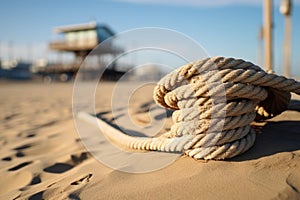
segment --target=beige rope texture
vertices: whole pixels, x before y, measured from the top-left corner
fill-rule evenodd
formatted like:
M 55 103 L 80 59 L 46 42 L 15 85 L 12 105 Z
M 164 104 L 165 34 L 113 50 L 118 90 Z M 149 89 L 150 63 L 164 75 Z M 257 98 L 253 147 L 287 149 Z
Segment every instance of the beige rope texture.
M 131 149 L 144 150 L 153 150 L 171 152 L 182 152 L 191 157 L 198 159 L 221 159 L 230 158 L 242 153 L 249 149 L 254 143 L 256 135 L 250 124 L 254 120 L 264 120 L 275 116 L 286 110 L 291 98 L 290 92 L 300 94 L 300 83 L 292 79 L 288 79 L 282 76 L 267 73 L 257 66 L 249 62 L 238 59 L 218 57 L 201 60 L 185 65 L 167 75 L 159 81 L 154 91 L 154 101 L 163 107 L 176 110 L 172 114 L 173 124 L 170 131 L 159 137 L 154 138 L 134 137 L 126 135 L 107 135 L 112 139 L 118 143 Z

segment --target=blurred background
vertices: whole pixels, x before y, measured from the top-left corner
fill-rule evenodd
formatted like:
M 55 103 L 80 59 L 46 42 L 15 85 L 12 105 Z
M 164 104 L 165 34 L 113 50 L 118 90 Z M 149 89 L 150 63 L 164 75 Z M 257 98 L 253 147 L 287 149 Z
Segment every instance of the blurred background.
M 178 0 L 169 1 L 165 0 L 102 0 L 76 1 L 66 0 L 62 1 L 54 0 L 49 1 L 29 0 L 25 1 L 9 0 L 0 0 L 0 79 L 36 80 L 46 82 L 73 80 L 80 65 L 89 53 L 100 43 L 125 31 L 137 28 L 150 27 L 160 27 L 174 30 L 186 35 L 203 47 L 209 56 L 220 56 L 240 58 L 250 61 L 268 70 L 291 77 L 300 77 L 300 0 L 218 0 L 214 1 L 204 0 L 197 1 L 193 0 L 182 1 Z M 105 47 L 94 53 L 96 57 L 90 61 L 91 68 L 100 67 L 108 63 L 121 53 L 126 52 L 127 45 L 138 45 L 134 39 L 126 44 L 108 43 Z M 111 80 L 117 79 L 128 70 L 136 65 L 140 55 L 133 55 L 123 62 L 114 63 L 108 69 L 104 78 Z M 143 77 L 143 72 L 139 71 L 139 75 Z M 150 73 L 148 68 L 144 73 Z M 159 76 L 160 72 L 155 71 Z

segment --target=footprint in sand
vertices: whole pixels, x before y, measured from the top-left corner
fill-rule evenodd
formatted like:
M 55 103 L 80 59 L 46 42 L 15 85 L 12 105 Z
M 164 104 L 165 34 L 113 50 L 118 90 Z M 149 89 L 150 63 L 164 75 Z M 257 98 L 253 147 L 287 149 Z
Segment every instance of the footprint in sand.
M 8 169 L 8 171 L 15 171 L 20 169 L 32 163 L 32 161 L 26 161 L 28 162 L 24 162 L 13 167 Z
M 43 195 L 44 191 L 40 191 L 40 192 L 34 194 L 27 199 L 29 200 L 39 200 L 43 199 Z
M 81 200 L 79 196 L 76 194 L 71 193 L 69 196 L 69 199 L 72 200 Z
M 31 133 L 26 136 L 27 138 L 31 138 L 37 136 L 33 133 Z
M 31 180 L 31 182 L 27 185 L 26 186 L 19 189 L 19 191 L 26 191 L 29 187 L 30 189 L 30 186 L 38 184 L 42 182 L 41 177 L 40 179 L 40 175 L 35 175 Z
M 70 170 L 90 157 L 90 154 L 87 152 L 82 152 L 78 154 L 74 154 L 70 155 L 70 159 L 68 161 L 64 162 L 57 162 L 43 169 L 44 172 L 56 174 L 61 174 L 66 172 Z M 70 183 L 70 185 L 76 186 L 77 185 L 85 184 L 89 182 L 92 175 L 93 174 L 89 173 Z M 36 193 L 32 195 L 27 199 L 31 200 L 36 200 L 43 199 L 44 192 L 45 190 Z M 37 184 L 42 183 L 42 181 L 40 177 L 40 175 L 35 175 L 31 180 L 30 184 L 27 185 L 29 186 Z M 72 193 L 69 197 L 71 199 L 80 199 L 77 195 Z M 47 186 L 47 188 L 49 188 L 57 182 L 54 182 Z
M 32 144 L 24 144 L 26 145 L 22 145 L 18 147 L 12 149 L 18 151 L 26 149 L 32 147 Z
M 87 183 L 89 182 L 91 177 L 92 177 L 92 174 L 90 173 L 85 176 L 71 183 L 71 185 L 78 185 L 82 184 Z
M 75 166 L 65 163 L 56 163 L 52 165 L 43 169 L 43 171 L 50 173 L 63 173 L 73 168 Z
M 23 157 L 26 155 L 20 150 L 26 149 L 32 146 L 30 145 L 32 144 L 27 144 L 25 145 L 20 146 L 12 149 L 16 151 L 17 151 L 15 155 L 15 157 Z M 11 156 L 7 156 L 7 157 L 2 158 L 2 161 L 11 161 L 12 159 L 12 157 Z
M 84 152 L 79 155 L 71 155 L 71 159 L 74 164 L 76 165 L 82 162 L 88 158 L 89 154 L 86 152 Z
M 15 155 L 17 157 L 24 157 L 25 155 L 22 151 L 18 151 Z
M 65 163 L 59 162 L 56 163 L 43 169 L 43 171 L 50 173 L 63 173 L 71 169 L 75 166 L 81 163 L 89 157 L 87 152 L 84 152 L 78 155 L 70 155 L 71 161 L 74 164 L 68 164 L 66 161 Z
M 28 130 L 23 131 L 18 134 L 17 137 L 20 137 L 25 139 L 26 138 L 31 138 L 36 136 L 36 135 L 32 130 L 28 129 Z
M 2 157 L 2 161 L 11 161 L 12 159 L 12 157 L 8 156 L 3 158 Z
M 28 185 L 34 185 L 40 183 L 41 183 L 41 179 L 39 175 L 37 175 L 33 177 L 30 184 Z
M 17 151 L 15 155 L 15 157 L 23 157 L 26 155 L 21 151 Z M 14 156 L 7 156 L 5 157 L 4 157 L 0 160 L 5 161 L 12 161 L 13 157 Z

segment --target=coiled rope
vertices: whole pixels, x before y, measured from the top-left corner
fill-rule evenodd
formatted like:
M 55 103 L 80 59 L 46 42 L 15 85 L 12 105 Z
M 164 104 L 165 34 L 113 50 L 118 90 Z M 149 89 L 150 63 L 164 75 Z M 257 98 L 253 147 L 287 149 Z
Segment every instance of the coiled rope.
M 257 66 L 249 62 L 238 59 L 218 57 L 201 60 L 185 65 L 170 73 L 160 80 L 154 90 L 154 101 L 165 108 L 176 110 L 172 114 L 173 124 L 170 131 L 158 137 L 153 138 L 139 137 L 134 137 L 123 134 L 106 134 L 115 142 L 130 149 L 163 151 L 168 152 L 182 152 L 191 157 L 198 159 L 223 159 L 233 157 L 246 151 L 254 144 L 256 134 L 249 124 L 255 120 L 263 120 L 271 118 L 286 110 L 291 98 L 290 92 L 300 94 L 300 83 L 292 79 L 288 79 L 282 76 L 267 73 Z

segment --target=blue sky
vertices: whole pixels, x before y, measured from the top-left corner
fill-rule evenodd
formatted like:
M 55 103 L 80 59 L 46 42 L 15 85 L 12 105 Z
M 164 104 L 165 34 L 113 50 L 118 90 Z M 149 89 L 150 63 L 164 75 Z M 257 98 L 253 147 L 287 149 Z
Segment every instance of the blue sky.
M 173 29 L 189 36 L 202 45 L 207 52 L 212 56 L 218 55 L 242 58 L 261 65 L 258 54 L 258 44 L 257 37 L 259 28 L 262 24 L 262 0 L 218 0 L 214 1 L 204 0 L 197 1 L 193 0 L 182 1 L 178 0 L 169 1 L 165 0 L 121 0 L 117 1 L 101 0 L 92 0 L 88 1 L 78 0 L 43 0 L 28 0 L 24 1 L 10 0 L 0 0 L 0 58 L 7 58 L 9 55 L 9 51 L 12 51 L 16 57 L 25 59 L 31 57 L 36 58 L 49 57 L 53 54 L 47 50 L 47 43 L 55 38 L 53 28 L 57 26 L 90 22 L 95 19 L 98 22 L 103 22 L 107 24 L 118 33 L 135 28 L 150 27 L 159 27 Z M 275 71 L 282 74 L 283 58 L 284 18 L 279 12 L 279 1 L 275 1 L 274 12 L 274 39 Z M 295 0 L 292 18 L 292 74 L 300 76 L 300 0 Z M 13 40 L 13 51 L 8 48 Z

